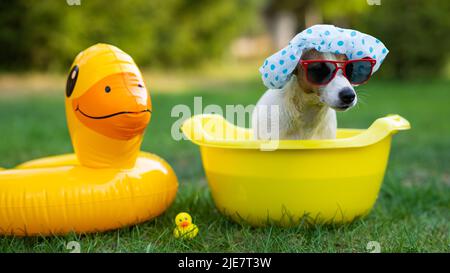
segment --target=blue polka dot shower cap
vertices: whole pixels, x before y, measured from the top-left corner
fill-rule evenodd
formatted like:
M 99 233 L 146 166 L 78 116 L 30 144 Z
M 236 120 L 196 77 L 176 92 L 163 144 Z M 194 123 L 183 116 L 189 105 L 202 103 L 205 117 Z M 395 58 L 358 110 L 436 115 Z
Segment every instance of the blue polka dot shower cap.
M 370 57 L 377 61 L 373 69 L 372 74 L 379 68 L 389 51 L 381 41 L 369 35 L 355 30 L 339 28 L 333 25 L 315 25 L 306 29 L 294 37 L 287 46 L 266 59 L 264 63 L 259 69 L 265 86 L 272 89 L 280 89 L 288 82 L 302 55 L 303 51 L 313 48 L 320 52 L 325 52 L 340 54 L 345 54 L 349 60 Z

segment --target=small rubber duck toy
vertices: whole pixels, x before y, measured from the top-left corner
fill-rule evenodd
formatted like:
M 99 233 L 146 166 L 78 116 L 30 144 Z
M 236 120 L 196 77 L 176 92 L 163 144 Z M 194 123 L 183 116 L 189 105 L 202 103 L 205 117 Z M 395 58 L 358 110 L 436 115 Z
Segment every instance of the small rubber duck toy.
M 190 215 L 186 212 L 182 212 L 178 214 L 177 215 L 175 219 L 176 228 L 174 230 L 173 234 L 175 238 L 188 239 L 192 239 L 197 235 L 199 230 L 197 226 L 196 225 L 192 223 L 192 219 Z

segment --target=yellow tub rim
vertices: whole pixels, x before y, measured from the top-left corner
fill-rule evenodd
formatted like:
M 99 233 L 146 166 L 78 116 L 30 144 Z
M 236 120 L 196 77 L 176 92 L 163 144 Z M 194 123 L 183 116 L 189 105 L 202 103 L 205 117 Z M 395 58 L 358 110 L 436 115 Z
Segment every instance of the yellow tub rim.
M 247 128 L 239 127 L 229 122 L 220 115 L 214 114 L 202 114 L 191 117 L 184 122 L 181 129 L 185 136 L 192 142 L 200 146 L 220 148 L 245 149 L 259 149 L 271 141 L 263 140 L 256 140 L 252 138 L 252 130 Z M 337 139 L 313 140 L 277 140 L 277 149 L 295 150 L 296 149 L 316 149 L 347 148 L 364 147 L 378 142 L 388 136 L 396 133 L 401 130 L 407 130 L 411 128 L 410 123 L 404 118 L 399 115 L 393 114 L 375 120 L 368 129 L 337 129 Z M 218 126 L 223 127 L 218 130 Z

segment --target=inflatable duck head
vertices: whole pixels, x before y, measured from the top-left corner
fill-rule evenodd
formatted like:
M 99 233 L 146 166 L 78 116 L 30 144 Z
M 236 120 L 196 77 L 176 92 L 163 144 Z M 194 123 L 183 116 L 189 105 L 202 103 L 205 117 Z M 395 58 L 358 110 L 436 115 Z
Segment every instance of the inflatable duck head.
M 130 167 L 134 165 L 139 151 L 145 129 L 150 121 L 152 110 L 151 100 L 146 88 L 141 73 L 131 57 L 117 47 L 106 44 L 97 44 L 79 53 L 72 64 L 68 77 L 66 87 L 66 115 L 73 146 L 78 159 L 82 165 L 95 168 L 112 167 Z

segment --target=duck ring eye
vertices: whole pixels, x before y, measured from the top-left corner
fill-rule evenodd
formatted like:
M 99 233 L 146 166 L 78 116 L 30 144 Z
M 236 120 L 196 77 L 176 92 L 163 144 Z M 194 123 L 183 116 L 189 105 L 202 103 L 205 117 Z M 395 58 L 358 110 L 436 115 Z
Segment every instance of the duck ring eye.
M 111 88 L 108 86 L 105 87 L 105 92 L 108 93 L 111 91 Z
M 77 65 L 75 65 L 71 70 L 68 76 L 68 78 L 66 84 L 66 96 L 69 97 L 70 97 L 73 92 L 79 73 L 79 69 Z

